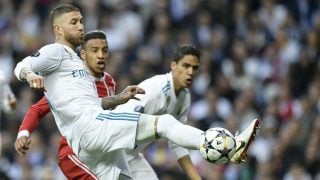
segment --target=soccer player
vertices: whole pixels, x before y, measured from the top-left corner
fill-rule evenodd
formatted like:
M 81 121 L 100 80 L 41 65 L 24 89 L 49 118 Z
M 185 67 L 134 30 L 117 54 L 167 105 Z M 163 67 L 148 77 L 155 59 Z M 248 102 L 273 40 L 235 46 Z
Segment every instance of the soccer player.
M 56 39 L 55 43 L 47 45 L 41 48 L 35 56 L 28 56 L 18 63 L 15 69 L 15 76 L 20 80 L 27 80 L 32 89 L 43 90 L 43 89 L 56 123 L 60 132 L 66 139 L 75 154 L 101 179 L 130 179 L 130 173 L 126 167 L 126 161 L 114 155 L 122 149 L 132 149 L 137 145 L 152 141 L 159 138 L 165 138 L 183 147 L 190 149 L 201 149 L 203 141 L 201 142 L 203 131 L 183 124 L 178 121 L 172 116 L 167 114 L 158 116 L 149 115 L 132 112 L 111 111 L 101 109 L 107 107 L 108 102 L 107 98 L 98 98 L 94 83 L 81 59 L 75 54 L 74 49 L 82 43 L 84 31 L 83 18 L 78 8 L 71 5 L 60 5 L 53 10 L 51 14 L 51 22 L 55 35 Z M 246 150 L 255 133 L 258 123 L 255 119 L 247 129 L 238 136 L 237 143 L 237 151 L 233 157 L 234 161 L 241 161 Z M 132 90 L 132 96 L 135 96 L 140 90 L 136 85 Z
M 166 74 L 158 75 L 152 77 L 138 84 L 139 87 L 145 90 L 145 94 L 141 95 L 137 95 L 139 101 L 132 99 L 126 103 L 116 107 L 116 110 L 141 112 L 146 114 L 159 115 L 166 113 L 170 114 L 182 123 L 187 123 L 187 117 L 191 101 L 190 93 L 188 89 L 191 85 L 198 71 L 200 60 L 200 51 L 193 46 L 187 45 L 182 45 L 177 48 L 172 59 L 171 66 L 171 72 Z M 126 152 L 129 163 L 130 171 L 133 179 L 158 179 L 156 174 L 153 170 L 140 151 L 149 144 L 143 144 L 133 150 L 128 149 Z M 192 164 L 189 155 L 189 151 L 185 148 L 179 146 L 169 140 L 169 145 L 178 160 L 179 164 L 186 173 L 190 179 L 202 179 Z M 233 162 L 238 163 L 238 162 L 232 160 Z
M 159 115 L 166 113 L 170 114 L 182 123 L 186 123 L 191 100 L 190 93 L 188 89 L 191 85 L 198 71 L 200 60 L 200 51 L 193 46 L 187 45 L 182 45 L 177 48 L 172 59 L 171 66 L 171 72 L 166 74 L 154 76 L 140 83 L 138 86 L 146 91 L 144 95 L 136 95 L 141 100 L 130 100 L 126 103 L 116 107 L 116 110 L 127 111 L 134 111 L 144 113 L 146 114 Z M 148 145 L 146 144 L 138 147 L 133 150 L 126 150 L 129 163 L 130 171 L 133 179 L 158 179 L 156 174 L 153 170 L 140 151 Z M 177 159 L 179 164 L 186 173 L 190 179 L 202 179 L 192 164 L 190 159 L 188 150 L 170 141 L 169 142 L 169 146 L 173 151 Z
M 11 114 L 16 108 L 16 104 L 17 102 L 15 96 L 12 91 L 5 77 L 1 70 L 0 72 L 0 108 L 0 112 L 1 110 L 4 112 L 8 114 Z M 1 112 L 0 114 L 1 116 Z
M 91 75 L 93 76 L 99 97 L 109 97 L 110 105 L 110 109 L 123 102 L 122 97 L 114 96 L 115 94 L 116 84 L 114 80 L 108 73 L 104 72 L 106 62 L 109 56 L 108 45 L 105 33 L 101 31 L 92 31 L 85 34 L 83 43 L 81 46 L 81 52 L 80 54 L 81 58 L 85 63 Z M 40 101 L 30 107 L 24 118 L 20 127 L 17 139 L 15 143 L 15 150 L 21 155 L 25 154 L 29 148 L 31 140 L 30 135 L 37 126 L 42 118 L 50 111 L 48 103 L 44 96 Z M 69 147 L 65 138 L 61 137 L 59 144 L 59 162 L 58 164 L 65 176 L 69 179 L 84 179 L 88 180 L 97 178 L 87 167 L 84 163 L 75 156 L 70 146 Z

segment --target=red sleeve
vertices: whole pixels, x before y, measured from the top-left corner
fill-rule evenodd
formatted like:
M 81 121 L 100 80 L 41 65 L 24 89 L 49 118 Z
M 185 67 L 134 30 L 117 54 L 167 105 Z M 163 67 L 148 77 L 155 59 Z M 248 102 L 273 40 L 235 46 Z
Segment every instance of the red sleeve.
M 31 134 L 38 125 L 39 123 L 41 118 L 43 118 L 49 111 L 50 113 L 50 107 L 49 109 L 48 103 L 45 97 L 41 97 L 43 98 L 40 100 L 35 104 L 34 104 L 28 108 L 28 110 L 23 120 L 19 129 L 19 131 L 24 130 L 28 130 Z

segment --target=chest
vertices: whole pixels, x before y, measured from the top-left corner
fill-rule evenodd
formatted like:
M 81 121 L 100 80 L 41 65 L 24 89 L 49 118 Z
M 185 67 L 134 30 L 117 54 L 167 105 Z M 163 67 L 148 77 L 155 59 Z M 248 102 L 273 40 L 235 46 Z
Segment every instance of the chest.
M 114 84 L 108 83 L 109 82 L 99 81 L 95 81 L 96 86 L 97 88 L 97 92 L 100 98 L 101 97 L 107 97 L 115 95 L 114 88 L 115 90 Z
M 162 103 L 158 104 L 161 107 L 159 108 L 160 112 L 158 113 L 165 113 L 170 114 L 176 117 L 180 116 L 183 112 L 184 107 L 184 103 L 183 99 L 181 99 L 169 96 L 165 96 L 163 99 Z

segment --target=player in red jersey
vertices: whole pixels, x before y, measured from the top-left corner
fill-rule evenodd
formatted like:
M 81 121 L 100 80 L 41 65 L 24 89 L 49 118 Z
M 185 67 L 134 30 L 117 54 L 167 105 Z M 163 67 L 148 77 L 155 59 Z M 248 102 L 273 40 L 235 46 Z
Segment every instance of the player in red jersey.
M 105 34 L 101 31 L 91 31 L 86 34 L 84 38 L 84 42 L 81 47 L 81 56 L 95 81 L 97 92 L 100 97 L 110 97 L 109 105 L 110 109 L 126 101 L 126 97 L 114 96 L 115 94 L 116 84 L 114 80 L 108 73 L 104 72 L 106 60 L 107 60 L 109 56 L 107 39 Z M 20 127 L 17 139 L 15 143 L 15 149 L 20 155 L 24 155 L 29 148 L 31 142 L 30 135 L 40 122 L 40 119 L 50 112 L 47 100 L 44 96 L 40 101 L 30 107 L 24 118 Z M 77 158 L 67 143 L 65 138 L 61 137 L 59 144 L 59 166 L 64 174 L 69 179 L 98 179 L 89 169 L 86 165 Z

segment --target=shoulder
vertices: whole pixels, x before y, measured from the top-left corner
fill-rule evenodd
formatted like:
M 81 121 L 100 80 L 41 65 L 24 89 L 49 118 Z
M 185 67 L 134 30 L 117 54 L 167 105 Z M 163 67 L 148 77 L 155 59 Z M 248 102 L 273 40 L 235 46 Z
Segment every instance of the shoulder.
M 105 72 L 104 71 L 104 76 L 103 80 L 108 84 L 115 86 L 116 84 L 115 80 L 114 79 L 109 73 Z
M 168 83 L 165 77 L 165 75 L 157 75 L 153 76 L 141 82 L 138 86 L 143 87 L 149 87 L 153 89 L 153 91 L 156 90 L 160 90 L 165 87 Z
M 56 56 L 63 53 L 63 46 L 59 44 L 55 43 L 56 44 L 49 44 L 44 46 L 38 51 L 32 54 L 32 56 L 38 56 L 42 55 L 49 56 Z
M 59 44 L 55 43 L 53 44 L 49 44 L 44 46 L 39 50 L 44 51 L 61 51 L 63 48 L 63 46 Z
M 166 74 L 160 74 L 162 75 L 157 75 L 153 76 L 148 79 L 145 80 L 145 81 L 150 83 L 151 84 L 156 84 L 160 86 L 161 87 L 166 86 L 168 83 L 169 82 L 170 84 L 170 80 L 167 78 Z
M 163 94 L 168 95 L 169 95 L 171 90 L 173 89 L 173 85 L 171 81 L 172 81 L 172 77 L 171 77 L 170 73 L 168 73 L 166 74 L 158 75 L 159 81 L 161 84 L 161 89 L 163 93 Z
M 107 81 L 113 81 L 114 79 L 113 78 L 109 73 L 105 72 L 104 73 L 104 80 Z

